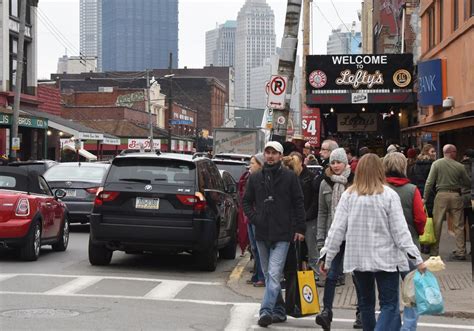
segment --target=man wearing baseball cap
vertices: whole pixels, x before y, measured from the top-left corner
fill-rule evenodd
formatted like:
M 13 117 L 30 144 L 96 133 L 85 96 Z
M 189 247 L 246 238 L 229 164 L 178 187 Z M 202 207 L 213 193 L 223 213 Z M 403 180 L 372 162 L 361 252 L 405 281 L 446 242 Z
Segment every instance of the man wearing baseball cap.
M 264 150 L 265 163 L 263 169 L 252 174 L 249 178 L 246 191 L 243 200 L 244 211 L 249 220 L 255 227 L 255 235 L 261 264 L 265 277 L 266 286 L 263 300 L 262 300 L 258 325 L 266 328 L 269 324 L 287 321 L 284 303 L 281 293 L 280 281 L 282 276 L 288 250 L 291 241 L 304 240 L 305 226 L 305 214 L 303 193 L 296 174 L 292 171 L 282 166 L 281 161 L 284 150 L 280 142 L 272 141 L 266 144 Z

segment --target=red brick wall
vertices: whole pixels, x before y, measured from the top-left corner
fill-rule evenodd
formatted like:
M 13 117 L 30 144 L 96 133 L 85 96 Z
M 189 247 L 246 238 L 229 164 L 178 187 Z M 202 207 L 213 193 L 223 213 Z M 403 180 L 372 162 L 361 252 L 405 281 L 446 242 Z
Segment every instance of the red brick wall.
M 40 102 L 43 102 L 39 106 L 37 110 L 60 116 L 61 112 L 61 97 L 59 89 L 53 85 L 39 84 L 37 90 L 37 96 Z
M 75 120 L 127 120 L 134 123 L 146 125 L 149 123 L 149 118 L 147 113 L 126 108 L 127 107 L 63 107 L 62 113 L 62 117 Z M 155 116 L 153 114 L 153 121 L 156 121 Z
M 70 94 L 63 94 L 63 100 L 65 105 L 70 106 L 104 106 L 111 107 L 116 106 L 117 100 L 120 96 L 143 92 L 143 89 L 118 89 L 114 88 L 113 92 L 74 92 Z M 139 110 L 145 110 L 145 101 L 136 101 L 131 104 L 131 108 Z

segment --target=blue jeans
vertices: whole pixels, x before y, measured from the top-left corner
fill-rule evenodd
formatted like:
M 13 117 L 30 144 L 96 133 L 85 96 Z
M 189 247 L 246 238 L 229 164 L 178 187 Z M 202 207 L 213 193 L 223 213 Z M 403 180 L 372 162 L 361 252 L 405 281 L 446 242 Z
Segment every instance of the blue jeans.
M 324 293 L 323 299 L 324 309 L 332 311 L 333 303 L 334 299 L 337 280 L 340 276 L 342 272 L 342 264 L 344 255 L 345 247 L 345 241 L 341 245 L 340 250 L 333 260 L 329 269 L 329 271 L 325 282 Z
M 255 236 L 255 226 L 251 224 L 248 224 L 248 234 L 251 248 L 253 256 L 254 256 L 255 264 L 254 272 L 252 278 L 252 282 L 264 281 L 265 279 L 262 269 L 261 265 L 258 251 Z
M 404 307 L 403 316 L 403 324 L 400 330 L 401 331 L 416 331 L 417 327 L 417 323 L 419 316 L 417 312 L 416 307 Z M 408 261 L 410 270 L 411 271 L 415 270 L 416 268 L 415 264 L 409 259 Z M 402 279 L 403 281 L 409 272 L 401 272 L 400 275 Z
M 257 241 L 257 246 L 260 257 L 260 261 L 265 277 L 266 286 L 263 299 L 261 305 L 260 316 L 266 315 L 280 317 L 286 317 L 286 312 L 285 307 L 281 292 L 281 287 L 280 283 L 290 243 L 285 241 L 273 242 Z
M 358 303 L 360 309 L 362 322 L 364 331 L 399 331 L 401 326 L 401 320 L 399 312 L 399 272 L 363 272 L 355 271 L 354 273 L 359 289 L 360 296 Z M 377 287 L 379 294 L 379 300 L 381 311 L 377 322 L 375 316 L 375 280 L 377 283 Z

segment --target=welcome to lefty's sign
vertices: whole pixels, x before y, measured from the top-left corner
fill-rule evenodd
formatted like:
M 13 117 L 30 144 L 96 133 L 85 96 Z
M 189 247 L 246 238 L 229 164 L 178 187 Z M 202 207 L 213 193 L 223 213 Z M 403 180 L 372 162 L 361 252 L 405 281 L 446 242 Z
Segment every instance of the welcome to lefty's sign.
M 359 55 L 312 55 L 306 57 L 306 76 L 307 98 L 307 104 L 349 104 L 372 103 L 409 103 L 414 101 L 413 84 L 413 54 L 361 54 Z
M 268 84 L 268 90 L 267 107 L 274 109 L 285 109 L 285 101 L 286 93 L 288 82 L 288 77 L 279 75 L 275 75 L 271 77 L 271 78 Z

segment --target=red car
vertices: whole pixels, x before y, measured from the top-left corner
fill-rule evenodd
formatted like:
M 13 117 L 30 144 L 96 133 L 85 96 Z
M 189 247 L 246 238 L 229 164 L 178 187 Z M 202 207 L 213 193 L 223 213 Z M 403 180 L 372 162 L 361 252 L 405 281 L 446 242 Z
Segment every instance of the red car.
M 62 190 L 57 190 L 54 195 L 45 179 L 35 171 L 31 171 L 23 168 L 0 166 L 0 248 L 7 248 L 18 249 L 23 260 L 34 261 L 38 259 L 42 245 L 51 245 L 54 251 L 66 251 L 69 239 L 69 224 L 66 206 L 61 200 L 67 193 Z

